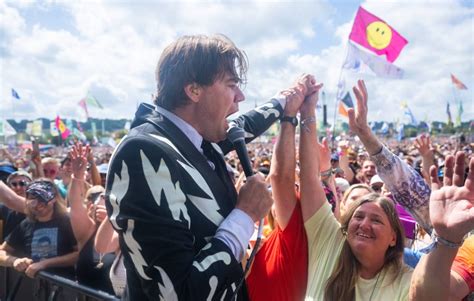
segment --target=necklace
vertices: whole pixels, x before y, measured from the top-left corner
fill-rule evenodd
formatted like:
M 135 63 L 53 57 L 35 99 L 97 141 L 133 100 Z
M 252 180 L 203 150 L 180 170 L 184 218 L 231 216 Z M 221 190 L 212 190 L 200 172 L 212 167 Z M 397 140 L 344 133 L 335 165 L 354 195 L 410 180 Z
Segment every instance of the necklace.
M 378 283 L 380 277 L 382 273 L 382 270 L 378 275 L 374 286 L 373 289 L 369 298 L 369 301 L 372 301 L 372 298 L 375 291 L 375 289 Z

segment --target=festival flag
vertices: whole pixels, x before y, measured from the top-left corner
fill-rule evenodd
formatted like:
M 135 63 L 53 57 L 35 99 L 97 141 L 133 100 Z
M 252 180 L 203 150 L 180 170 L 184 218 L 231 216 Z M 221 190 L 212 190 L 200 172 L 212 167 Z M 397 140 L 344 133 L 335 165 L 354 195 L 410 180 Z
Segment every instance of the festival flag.
M 398 128 L 398 132 L 397 139 L 399 142 L 403 140 L 405 137 L 404 129 L 404 125 L 405 124 L 401 123 Z
M 340 115 L 345 116 L 347 119 L 348 117 L 348 113 L 346 109 L 342 103 L 343 102 L 340 102 L 338 107 L 338 111 Z
M 25 133 L 30 136 L 32 135 L 33 122 L 27 122 L 26 126 Z
M 38 137 L 42 136 L 42 128 L 43 124 L 41 119 L 37 119 L 39 120 L 34 120 L 32 125 L 31 134 L 33 136 Z
M 97 132 L 96 123 L 93 121 L 91 121 L 91 128 L 93 137 L 97 137 Z
M 408 41 L 384 21 L 376 16 L 370 13 L 360 6 L 357 12 L 349 39 L 375 53 L 378 55 L 386 55 L 386 59 L 390 62 L 394 62 Z
M 12 97 L 17 99 L 20 100 L 20 97 L 18 93 L 15 89 L 12 88 L 11 91 Z
M 351 96 L 349 92 L 345 93 L 347 94 L 340 100 L 349 108 L 353 108 L 354 106 Z
M 16 130 L 14 129 L 6 119 L 0 119 L 0 137 L 6 137 L 13 136 L 17 134 Z
M 59 135 L 58 132 L 58 128 L 56 127 L 56 123 L 55 121 L 51 121 L 50 124 L 50 133 L 52 137 L 55 137 Z
M 387 122 L 383 122 L 383 124 L 380 130 L 381 133 L 384 134 L 388 134 L 389 132 L 389 126 Z
M 349 92 L 346 92 L 346 93 L 339 103 L 338 110 L 339 114 L 348 118 L 348 114 L 347 110 L 350 108 L 353 108 L 354 106 L 351 96 Z
M 450 105 L 448 101 L 447 103 L 446 111 L 448 118 L 448 124 L 451 124 L 452 122 L 452 118 L 450 110 Z
M 453 84 L 454 84 L 457 89 L 462 90 L 466 90 L 468 89 L 466 85 L 463 83 L 456 77 L 452 74 L 451 75 L 451 79 Z
M 70 130 L 68 129 L 64 123 L 60 118 L 58 115 L 56 118 L 56 126 L 59 131 L 61 135 L 62 139 L 66 139 L 70 134 Z
M 103 107 L 95 97 L 90 94 L 88 94 L 83 100 L 89 105 L 97 107 L 101 109 L 103 109 Z
M 87 120 L 89 117 L 86 101 L 84 98 L 82 99 L 78 102 L 78 104 L 84 111 L 86 115 Z
M 461 126 L 462 120 L 461 118 L 463 113 L 463 105 L 461 100 L 460 99 L 458 109 L 458 113 L 456 117 L 456 124 L 454 125 L 458 126 Z
M 380 77 L 385 78 L 398 79 L 403 78 L 404 74 L 403 70 L 395 65 L 388 62 L 384 59 L 382 57 L 376 56 L 360 49 L 349 40 L 348 47 L 348 53 L 345 61 L 343 65 L 343 68 L 354 71 L 354 72 L 371 74 Z
M 404 114 L 407 119 L 408 119 L 408 123 L 412 125 L 418 125 L 418 121 L 417 120 L 410 109 L 405 100 L 405 102 L 402 103 L 402 107 L 404 110 Z

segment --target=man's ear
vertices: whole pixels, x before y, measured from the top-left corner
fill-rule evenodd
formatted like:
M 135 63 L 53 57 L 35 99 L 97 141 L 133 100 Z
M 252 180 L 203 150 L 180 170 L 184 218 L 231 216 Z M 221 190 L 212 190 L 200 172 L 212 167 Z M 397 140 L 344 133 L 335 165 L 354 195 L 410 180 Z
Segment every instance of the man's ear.
M 184 90 L 189 99 L 190 99 L 194 102 L 198 102 L 201 94 L 201 88 L 198 84 L 194 83 L 193 83 L 186 85 L 184 88 Z

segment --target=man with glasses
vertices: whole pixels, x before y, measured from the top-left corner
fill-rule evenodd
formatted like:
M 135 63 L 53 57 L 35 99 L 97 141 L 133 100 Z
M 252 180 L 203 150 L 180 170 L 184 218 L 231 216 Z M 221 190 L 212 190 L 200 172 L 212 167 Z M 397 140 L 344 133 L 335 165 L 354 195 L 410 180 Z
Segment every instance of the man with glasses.
M 26 215 L 23 212 L 19 212 L 12 210 L 4 205 L 5 204 L 0 204 L 0 219 L 3 224 L 3 236 L 0 232 L 0 240 L 9 235 L 16 226 L 22 222 Z M 22 197 L 26 197 L 26 187 L 32 180 L 31 175 L 24 171 L 17 171 L 9 175 L 7 179 L 7 184 L 17 195 Z

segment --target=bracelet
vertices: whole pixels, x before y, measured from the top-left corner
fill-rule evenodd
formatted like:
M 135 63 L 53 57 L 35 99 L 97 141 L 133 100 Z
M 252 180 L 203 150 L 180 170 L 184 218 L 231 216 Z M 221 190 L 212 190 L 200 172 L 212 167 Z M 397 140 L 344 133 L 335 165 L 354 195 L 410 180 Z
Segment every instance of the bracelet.
M 72 174 L 71 179 L 74 180 L 84 182 L 86 181 L 83 179 L 77 178 L 73 175 Z
M 302 120 L 301 119 L 300 126 L 303 128 L 308 132 L 310 132 L 310 130 L 307 126 L 308 123 L 311 123 L 316 121 L 316 117 L 315 116 L 311 116 L 311 117 L 306 118 Z
M 329 168 L 329 169 L 320 173 L 320 176 L 323 177 L 327 177 L 333 174 L 333 172 L 332 168 Z
M 435 231 L 434 228 L 432 232 L 432 237 L 434 242 L 452 249 L 456 249 L 462 246 L 464 239 L 462 239 L 462 241 L 458 243 L 452 242 L 439 236 Z

